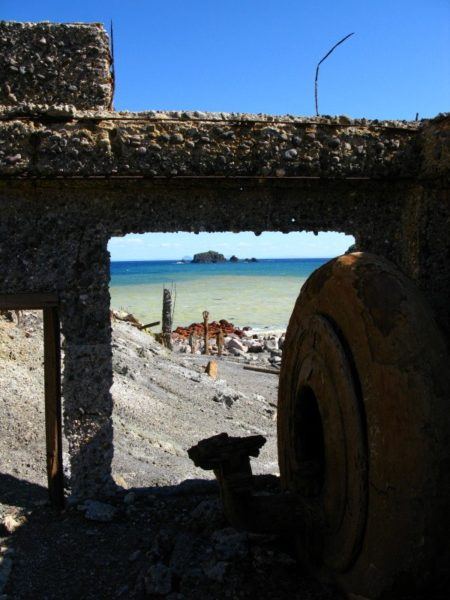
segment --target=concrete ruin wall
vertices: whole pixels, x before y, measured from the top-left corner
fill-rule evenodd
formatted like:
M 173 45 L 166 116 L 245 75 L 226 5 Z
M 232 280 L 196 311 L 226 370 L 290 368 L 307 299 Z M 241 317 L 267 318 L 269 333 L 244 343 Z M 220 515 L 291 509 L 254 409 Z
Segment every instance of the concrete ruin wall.
M 73 105 L 83 110 L 109 108 L 112 100 L 112 92 L 110 66 L 110 52 L 106 33 L 101 25 L 85 24 L 18 23 L 0 21 L 0 105 L 18 108 L 33 105 L 44 108 L 57 105 Z
M 391 122 L 384 124 L 339 118 L 298 119 L 282 117 L 278 119 L 268 116 L 205 114 L 199 117 L 192 113 L 94 113 L 89 116 L 74 110 L 58 116 L 52 110 L 52 122 L 44 112 L 23 116 L 6 113 L 3 131 L 4 140 L 0 156 L 0 168 L 3 175 L 52 176 L 127 176 L 134 175 L 154 177 L 198 176 L 323 177 L 409 177 L 415 174 L 419 165 L 419 152 L 412 141 L 417 137 L 418 124 Z
M 351 120 L 346 117 L 310 118 L 192 113 L 117 113 L 106 110 L 111 90 L 101 97 L 93 81 L 92 92 L 68 97 L 64 86 L 51 88 L 52 106 L 44 105 L 41 87 L 17 88 L 21 100 L 15 103 L 9 98 L 0 109 L 0 293 L 29 292 L 56 292 L 60 296 L 62 331 L 65 337 L 64 378 L 64 417 L 72 464 L 72 489 L 75 496 L 99 495 L 112 485 L 110 467 L 113 449 L 110 388 L 112 380 L 109 309 L 109 257 L 106 245 L 112 236 L 154 231 L 308 231 L 333 230 L 355 235 L 359 248 L 386 256 L 400 266 L 424 291 L 444 332 L 450 339 L 450 277 L 449 204 L 448 192 L 450 119 L 446 116 L 418 123 Z M 46 44 L 50 56 L 59 61 L 60 48 L 71 48 L 66 60 L 82 55 L 87 44 L 97 44 L 101 64 L 99 80 L 104 86 L 109 72 L 107 36 L 97 25 L 27 25 L 23 27 L 20 49 L 33 63 L 38 47 L 40 60 L 46 56 L 39 38 L 45 26 L 47 39 L 62 40 L 64 45 Z M 14 57 L 17 25 L 0 23 L 0 38 Z M 88 71 L 80 80 L 94 76 Z

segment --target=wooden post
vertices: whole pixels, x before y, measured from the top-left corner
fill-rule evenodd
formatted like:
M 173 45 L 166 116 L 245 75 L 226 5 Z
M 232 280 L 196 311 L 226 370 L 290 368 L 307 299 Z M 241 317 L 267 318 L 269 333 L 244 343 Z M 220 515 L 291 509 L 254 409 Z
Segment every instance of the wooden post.
M 51 503 L 57 508 L 64 508 L 64 488 L 62 454 L 62 425 L 60 363 L 61 358 L 60 343 L 60 330 L 58 309 L 54 307 L 47 307 L 43 309 L 44 330 L 44 368 L 45 390 L 45 412 L 46 434 L 47 469 L 48 484 Z
M 163 345 L 171 350 L 173 349 L 172 340 L 172 298 L 171 291 L 165 287 L 163 290 L 163 297 L 162 320 L 162 337 Z
M 223 331 L 221 328 L 216 335 L 216 341 L 218 352 L 218 356 L 222 356 L 224 343 L 224 336 Z
M 192 331 L 189 335 L 188 344 L 189 342 L 190 350 L 191 354 L 194 354 L 196 349 L 196 339 L 193 332 Z
M 209 312 L 205 310 L 203 313 L 204 334 L 204 352 L 205 356 L 210 354 L 209 350 L 208 339 L 208 326 Z

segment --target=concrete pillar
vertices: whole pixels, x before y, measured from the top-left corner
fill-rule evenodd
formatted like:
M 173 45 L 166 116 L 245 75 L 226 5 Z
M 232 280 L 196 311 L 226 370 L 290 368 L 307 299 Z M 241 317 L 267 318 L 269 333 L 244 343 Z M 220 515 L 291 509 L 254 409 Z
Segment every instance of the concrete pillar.
M 69 444 L 72 494 L 75 498 L 88 497 L 100 497 L 112 490 L 114 486 L 111 474 L 111 464 L 113 453 L 112 400 L 110 390 L 112 383 L 111 329 L 109 311 L 109 255 L 107 251 L 107 237 L 100 232 L 94 230 L 83 236 L 71 274 L 71 284 L 62 295 L 61 311 L 62 331 L 65 338 L 63 385 L 64 431 Z

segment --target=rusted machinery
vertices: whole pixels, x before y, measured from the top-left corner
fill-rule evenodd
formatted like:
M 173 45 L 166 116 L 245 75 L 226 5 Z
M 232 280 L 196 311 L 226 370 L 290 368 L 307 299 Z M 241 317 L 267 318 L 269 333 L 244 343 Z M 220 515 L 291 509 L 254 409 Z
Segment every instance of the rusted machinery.
M 331 261 L 311 275 L 300 294 L 289 323 L 280 376 L 278 418 L 278 445 L 281 480 L 285 492 L 274 498 L 251 496 L 248 454 L 256 457 L 261 439 L 234 440 L 217 436 L 190 451 L 199 466 L 214 469 L 221 485 L 226 512 L 234 525 L 255 529 L 290 530 L 296 541 L 299 555 L 321 577 L 334 580 L 344 591 L 359 598 L 397 598 L 405 592 L 424 593 L 447 577 L 449 473 L 447 461 L 450 427 L 448 404 L 449 384 L 447 348 L 425 301 L 412 282 L 385 259 L 370 254 L 354 253 Z M 284 515 L 274 521 L 274 506 Z

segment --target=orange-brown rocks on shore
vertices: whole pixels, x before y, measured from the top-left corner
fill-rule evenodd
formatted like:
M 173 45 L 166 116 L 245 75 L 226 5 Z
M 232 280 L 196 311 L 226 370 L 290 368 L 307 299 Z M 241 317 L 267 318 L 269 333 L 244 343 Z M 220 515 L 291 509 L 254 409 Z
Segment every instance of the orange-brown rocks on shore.
M 235 334 L 239 336 L 243 335 L 243 330 L 237 327 L 235 327 L 233 323 L 229 322 L 225 319 L 221 319 L 220 321 L 213 321 L 208 324 L 208 336 L 212 337 L 221 331 L 226 335 Z M 179 326 L 174 331 L 174 333 L 183 338 L 187 338 L 192 334 L 196 336 L 203 336 L 204 332 L 204 327 L 203 323 L 193 323 L 186 327 Z

